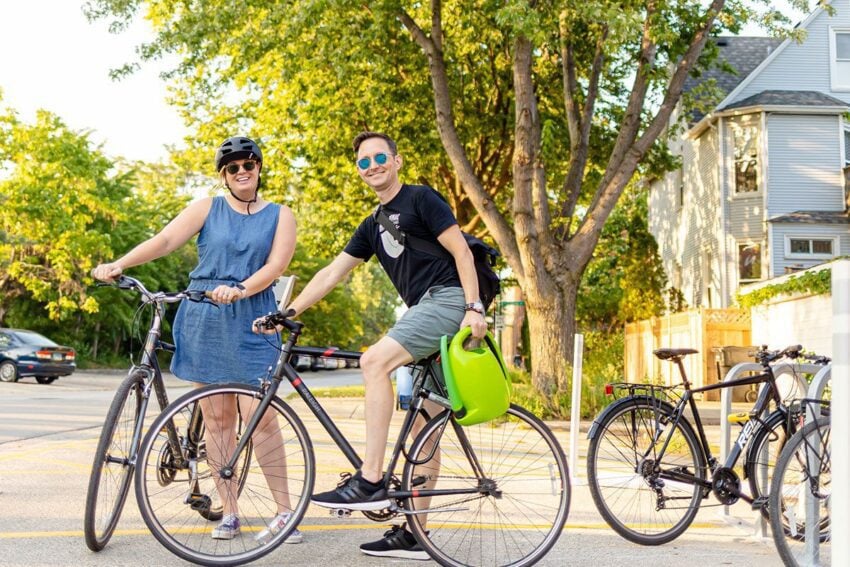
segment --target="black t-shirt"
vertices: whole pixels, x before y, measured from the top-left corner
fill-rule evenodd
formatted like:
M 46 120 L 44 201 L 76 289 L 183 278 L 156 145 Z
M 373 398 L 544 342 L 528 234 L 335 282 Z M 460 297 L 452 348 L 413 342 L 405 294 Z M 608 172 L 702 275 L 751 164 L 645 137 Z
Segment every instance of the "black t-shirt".
M 372 255 L 377 255 L 379 261 L 404 301 L 409 307 L 417 304 L 428 289 L 434 286 L 462 287 L 454 261 L 440 258 L 401 244 L 381 226 L 373 213 L 363 220 L 344 250 L 349 255 L 368 261 Z M 437 236 L 457 222 L 449 206 L 434 189 L 426 186 L 410 185 L 405 184 L 393 200 L 383 206 L 383 210 L 401 232 L 432 242 L 440 246 Z

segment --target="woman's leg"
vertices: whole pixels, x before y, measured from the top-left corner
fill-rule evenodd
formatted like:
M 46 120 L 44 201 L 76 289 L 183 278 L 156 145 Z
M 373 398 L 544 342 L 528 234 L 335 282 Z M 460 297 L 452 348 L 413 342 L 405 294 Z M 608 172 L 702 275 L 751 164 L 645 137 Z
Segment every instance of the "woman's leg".
M 200 401 L 205 426 L 204 437 L 207 453 L 208 465 L 213 476 L 222 503 L 224 515 L 233 514 L 238 514 L 238 505 L 237 500 L 239 483 L 237 478 L 222 479 L 219 474 L 219 470 L 225 465 L 232 455 L 236 445 L 236 435 L 235 428 L 237 417 L 235 397 L 233 394 L 225 394 L 206 398 Z
M 275 412 L 266 412 L 261 419 L 252 437 L 254 455 L 262 470 L 267 483 L 272 493 L 278 508 L 278 513 L 292 512 L 288 483 L 286 456 L 283 438 Z M 243 422 L 247 423 L 254 414 L 258 400 L 240 397 L 239 406 Z

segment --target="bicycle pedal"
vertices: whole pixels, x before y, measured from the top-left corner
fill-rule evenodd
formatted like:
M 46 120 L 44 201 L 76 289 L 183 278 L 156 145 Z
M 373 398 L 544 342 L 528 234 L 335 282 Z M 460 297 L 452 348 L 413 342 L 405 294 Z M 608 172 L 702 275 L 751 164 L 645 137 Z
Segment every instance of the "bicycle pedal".
M 754 500 L 752 504 L 752 508 L 755 512 L 763 509 L 767 507 L 768 503 L 768 496 L 760 496 Z
M 349 509 L 343 509 L 330 509 L 329 511 L 331 516 L 337 518 L 347 518 L 351 516 L 352 511 Z

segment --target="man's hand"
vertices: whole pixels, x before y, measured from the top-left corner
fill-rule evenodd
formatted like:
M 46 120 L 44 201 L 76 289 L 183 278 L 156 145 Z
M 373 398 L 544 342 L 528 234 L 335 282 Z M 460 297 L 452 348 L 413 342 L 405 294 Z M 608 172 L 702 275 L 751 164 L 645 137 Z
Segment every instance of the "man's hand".
M 281 332 L 284 326 L 277 326 L 273 328 L 269 328 L 264 325 L 266 318 L 264 315 L 264 317 L 260 317 L 254 320 L 252 324 L 252 331 L 256 334 L 275 334 Z
M 482 339 L 486 335 L 487 329 L 487 325 L 483 314 L 473 310 L 470 310 L 466 312 L 460 326 L 461 328 L 470 327 L 472 332 L 472 336 L 477 339 Z

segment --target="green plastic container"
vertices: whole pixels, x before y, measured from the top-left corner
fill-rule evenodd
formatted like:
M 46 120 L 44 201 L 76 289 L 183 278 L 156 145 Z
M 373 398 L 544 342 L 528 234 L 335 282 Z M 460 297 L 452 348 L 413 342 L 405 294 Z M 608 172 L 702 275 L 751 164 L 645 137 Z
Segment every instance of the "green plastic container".
M 466 350 L 463 343 L 471 336 L 471 328 L 465 327 L 455 334 L 450 343 L 448 335 L 441 338 L 441 363 L 452 408 L 456 421 L 463 426 L 473 425 L 491 420 L 505 414 L 509 408 L 511 391 L 510 380 L 502 355 L 492 336 L 488 332 L 478 348 Z

